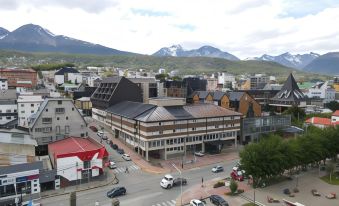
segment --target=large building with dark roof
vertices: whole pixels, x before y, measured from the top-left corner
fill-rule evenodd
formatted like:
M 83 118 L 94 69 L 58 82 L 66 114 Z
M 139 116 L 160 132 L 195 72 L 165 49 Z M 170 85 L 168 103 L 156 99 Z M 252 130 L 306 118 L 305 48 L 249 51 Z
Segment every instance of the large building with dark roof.
M 124 77 L 116 76 L 112 77 L 106 78 L 101 81 L 99 86 L 94 92 L 91 97 L 92 107 L 92 117 L 99 121 L 104 122 L 106 115 L 106 109 L 113 105 L 123 101 L 143 102 L 143 97 L 142 92 L 140 87 L 136 84 Z
M 151 157 L 156 158 L 167 159 L 176 156 L 183 156 L 194 153 L 195 151 L 218 152 L 230 145 L 237 145 L 237 137 L 240 130 L 240 121 L 242 114 L 234 111 L 223 108 L 213 104 L 200 104 L 186 105 L 184 98 L 155 98 L 150 100 L 150 104 L 146 104 L 135 102 L 125 101 L 112 106 L 107 109 L 106 124 L 111 127 L 116 138 L 120 138 L 129 146 L 133 148 L 143 157 L 148 161 Z
M 282 88 L 274 97 L 270 99 L 270 106 L 274 107 L 276 111 L 280 113 L 284 111 L 286 109 L 293 106 L 300 107 L 306 107 L 306 99 L 304 95 L 300 90 L 292 74 L 292 72 L 288 77 Z

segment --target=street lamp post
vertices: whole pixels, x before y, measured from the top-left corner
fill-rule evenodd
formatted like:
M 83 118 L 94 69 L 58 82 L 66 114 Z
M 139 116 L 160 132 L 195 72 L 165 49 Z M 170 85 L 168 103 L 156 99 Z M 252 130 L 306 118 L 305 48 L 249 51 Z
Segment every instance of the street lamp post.
M 179 172 L 181 180 L 180 188 L 181 192 L 180 199 L 180 206 L 182 206 L 182 173 L 180 169 L 179 170 L 173 162 L 172 165 L 178 172 Z

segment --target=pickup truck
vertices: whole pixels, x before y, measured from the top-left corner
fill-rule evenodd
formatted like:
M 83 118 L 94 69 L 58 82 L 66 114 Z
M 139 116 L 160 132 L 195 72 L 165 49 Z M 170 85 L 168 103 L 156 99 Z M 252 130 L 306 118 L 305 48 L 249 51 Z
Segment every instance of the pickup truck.
M 164 188 L 168 189 L 174 186 L 186 185 L 187 184 L 187 180 L 184 178 L 173 178 L 173 176 L 169 174 L 168 174 L 164 176 L 160 183 L 160 185 L 163 189 Z

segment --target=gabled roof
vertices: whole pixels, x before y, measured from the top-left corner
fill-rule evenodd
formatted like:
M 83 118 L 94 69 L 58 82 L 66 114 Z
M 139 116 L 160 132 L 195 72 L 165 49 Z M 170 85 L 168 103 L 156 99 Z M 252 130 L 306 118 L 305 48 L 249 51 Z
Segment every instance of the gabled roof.
M 282 88 L 272 99 L 272 100 L 285 101 L 301 101 L 305 99 L 305 97 L 303 93 L 300 90 L 292 74 L 292 72 L 288 77 L 285 83 Z
M 69 101 L 73 103 L 72 99 L 60 98 L 46 98 L 40 105 L 38 111 L 29 117 L 34 121 L 32 122 L 30 122 L 29 125 L 30 128 L 33 128 L 36 122 L 39 118 L 40 116 L 43 112 L 48 104 L 49 101 L 59 101 L 57 100 L 65 101 Z M 79 110 L 76 109 L 83 120 L 85 122 L 86 122 L 84 118 L 80 113 Z
M 229 97 L 230 101 L 239 101 L 244 94 L 246 92 L 233 92 L 235 91 L 229 93 Z
M 217 101 L 221 100 L 221 98 L 225 95 L 227 94 L 224 92 L 218 91 L 214 91 L 212 95 L 213 96 L 213 100 L 217 100 Z
M 331 115 L 334 116 L 338 116 L 339 118 L 339 110 L 337 110 Z
M 71 67 L 64 67 L 62 68 L 55 73 L 55 75 L 64 75 L 66 73 L 79 73 L 79 71 Z
M 48 148 L 51 154 L 58 156 L 59 155 L 66 155 L 74 153 L 79 153 L 89 151 L 97 150 L 101 149 L 105 147 L 96 141 L 90 138 L 72 137 L 68 137 L 68 138 L 57 141 L 49 144 Z M 106 153 L 107 155 L 107 150 Z

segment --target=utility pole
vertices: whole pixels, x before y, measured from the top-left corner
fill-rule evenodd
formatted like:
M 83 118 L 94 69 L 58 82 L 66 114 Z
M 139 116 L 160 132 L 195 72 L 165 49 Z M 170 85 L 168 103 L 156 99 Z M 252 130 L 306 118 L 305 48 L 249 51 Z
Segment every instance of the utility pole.
M 178 172 L 179 172 L 181 180 L 180 188 L 181 192 L 180 199 L 180 206 L 182 206 L 182 173 L 180 169 L 179 170 L 173 162 L 172 165 Z

